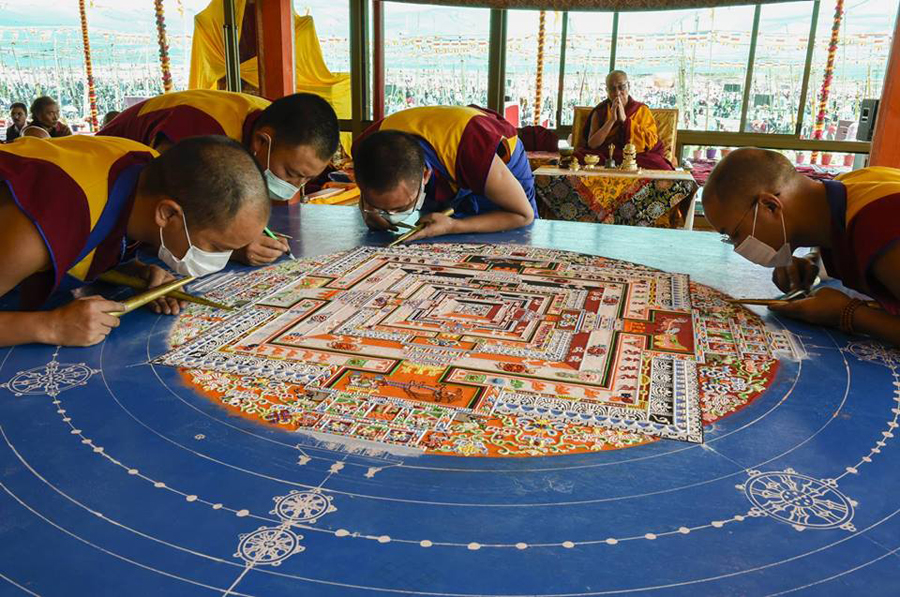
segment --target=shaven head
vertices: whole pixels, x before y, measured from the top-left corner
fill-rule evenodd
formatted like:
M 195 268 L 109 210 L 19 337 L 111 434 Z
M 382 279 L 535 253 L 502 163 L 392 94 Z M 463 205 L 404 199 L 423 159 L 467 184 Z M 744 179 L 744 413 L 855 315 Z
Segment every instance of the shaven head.
M 276 143 L 297 146 L 311 147 L 318 158 L 328 161 L 337 149 L 339 141 L 339 125 L 335 111 L 327 101 L 317 95 L 309 93 L 295 93 L 275 100 L 265 109 L 255 124 L 255 131 L 268 127 L 273 130 Z
M 726 208 L 745 208 L 762 193 L 780 194 L 794 182 L 799 175 L 788 159 L 778 152 L 749 147 L 735 150 L 720 161 L 711 173 L 703 189 L 703 201 L 705 209 L 708 202 L 712 205 L 716 204 Z
M 628 77 L 626 72 L 622 70 L 612 70 L 606 77 L 605 82 L 608 88 L 613 81 L 625 80 L 623 81 L 628 82 Z
M 226 228 L 242 211 L 261 221 L 267 221 L 270 209 L 264 178 L 256 162 L 240 144 L 224 136 L 200 136 L 187 138 L 177 143 L 147 166 L 142 177 L 145 194 L 171 198 L 181 206 L 190 229 Z
M 32 137 L 42 139 L 50 139 L 51 137 L 47 130 L 38 125 L 27 125 L 22 131 L 20 137 Z
M 373 133 L 362 141 L 357 148 L 353 157 L 356 179 L 363 192 L 380 193 L 390 192 L 400 184 L 404 183 L 417 188 L 420 183 L 425 167 L 425 158 L 424 153 L 415 136 L 401 131 L 384 130 Z

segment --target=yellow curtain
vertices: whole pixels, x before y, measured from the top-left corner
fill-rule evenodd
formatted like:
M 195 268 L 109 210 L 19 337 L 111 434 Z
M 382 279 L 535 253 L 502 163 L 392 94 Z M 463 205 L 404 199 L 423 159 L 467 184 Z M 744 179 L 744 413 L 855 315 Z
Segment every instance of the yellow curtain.
M 349 73 L 332 73 L 325 64 L 312 16 L 300 16 L 294 13 L 295 48 L 295 77 L 296 91 L 313 93 L 326 99 L 334 108 L 338 118 L 347 119 L 351 118 L 351 85 Z M 223 1 L 212 0 L 208 6 L 195 17 L 189 84 L 189 89 L 216 89 L 219 81 L 226 73 L 223 32 L 224 18 Z M 258 62 L 255 56 L 241 64 L 241 78 L 250 85 L 259 88 Z M 240 31 L 247 0 L 235 0 L 235 15 Z M 348 150 L 350 133 L 342 134 L 342 145 Z

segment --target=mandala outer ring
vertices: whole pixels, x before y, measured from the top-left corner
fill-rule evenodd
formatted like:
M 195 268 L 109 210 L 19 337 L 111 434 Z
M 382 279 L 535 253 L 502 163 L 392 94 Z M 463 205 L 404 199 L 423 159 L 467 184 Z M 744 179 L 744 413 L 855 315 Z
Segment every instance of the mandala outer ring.
M 594 428 L 594 443 L 589 445 L 572 442 L 574 424 L 565 429 L 554 429 L 539 417 L 509 415 L 489 419 L 478 424 L 477 429 L 470 423 L 461 424 L 455 420 L 444 431 L 443 444 L 425 448 L 426 453 L 459 456 L 477 456 L 526 457 L 588 452 L 639 446 L 659 439 L 651 435 Z M 276 399 L 266 400 L 265 393 L 241 386 L 241 376 L 194 369 L 181 369 L 181 375 L 187 384 L 214 401 L 223 404 L 230 412 L 259 423 L 288 430 L 305 430 L 301 417 L 294 413 L 288 421 L 279 420 L 277 412 L 285 406 Z M 716 372 L 716 367 L 705 366 L 698 377 L 704 424 L 710 424 L 741 410 L 762 394 L 774 379 L 778 368 L 778 359 L 773 357 L 764 361 L 732 359 L 731 363 L 718 369 L 733 368 L 731 380 L 743 385 L 746 391 L 723 394 L 722 389 L 709 391 L 707 387 L 722 388 L 721 379 L 707 379 L 706 372 Z M 705 304 L 715 304 L 714 313 L 724 319 L 736 319 L 762 326 L 760 318 L 744 308 L 728 304 L 725 300 L 727 296 L 706 286 L 690 282 L 691 294 Z M 210 325 L 209 311 L 192 305 L 173 329 L 171 337 L 177 346 L 197 330 Z M 511 252 L 517 249 L 540 251 L 557 256 L 573 255 L 611 265 L 625 265 L 644 272 L 659 271 L 622 261 L 564 251 L 511 246 L 504 246 L 504 250 Z M 298 276 L 287 272 L 305 262 L 288 262 L 262 269 L 259 275 L 265 275 L 265 270 L 275 271 L 270 277 L 289 280 Z M 492 442 L 491 437 L 513 438 L 502 448 Z M 320 260 L 347 255 L 353 251 L 315 258 Z M 235 390 L 248 401 L 234 401 Z M 213 291 L 210 296 L 215 299 L 227 299 L 229 294 L 217 297 Z M 449 245 L 425 245 L 425 247 L 441 247 L 446 252 Z M 219 377 L 211 386 L 209 375 Z M 455 245 L 457 251 L 464 251 L 466 247 Z M 482 245 L 467 245 L 478 249 Z M 278 285 L 273 281 L 270 289 Z

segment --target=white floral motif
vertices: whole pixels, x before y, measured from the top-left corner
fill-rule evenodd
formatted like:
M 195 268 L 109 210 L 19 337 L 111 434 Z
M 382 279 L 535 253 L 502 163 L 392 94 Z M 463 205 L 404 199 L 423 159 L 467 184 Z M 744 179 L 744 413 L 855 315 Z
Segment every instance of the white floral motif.
M 837 487 L 837 482 L 832 479 L 819 480 L 798 473 L 789 468 L 782 471 L 749 471 L 750 477 L 745 484 L 737 486 L 755 506 L 750 515 L 766 515 L 793 526 L 796 530 L 815 529 L 830 529 L 839 528 L 850 531 L 856 531 L 852 521 L 856 503 L 842 494 Z
M 315 490 L 309 491 L 301 491 L 293 490 L 287 495 L 273 498 L 276 503 L 275 509 L 269 512 L 278 516 L 285 524 L 308 523 L 313 523 L 325 514 L 335 511 L 336 509 L 332 504 L 332 497 L 321 493 Z
M 240 535 L 241 539 L 238 549 L 234 556 L 242 559 L 249 565 L 267 565 L 278 566 L 291 555 L 304 551 L 306 549 L 298 543 L 304 537 L 285 527 L 267 527 L 263 526 L 250 533 Z
M 57 362 L 55 353 L 53 358 L 47 365 L 18 372 L 11 380 L 0 386 L 6 388 L 17 396 L 28 395 L 47 395 L 55 397 L 62 392 L 77 386 L 84 386 L 90 378 L 99 371 L 91 368 L 83 363 L 71 364 Z

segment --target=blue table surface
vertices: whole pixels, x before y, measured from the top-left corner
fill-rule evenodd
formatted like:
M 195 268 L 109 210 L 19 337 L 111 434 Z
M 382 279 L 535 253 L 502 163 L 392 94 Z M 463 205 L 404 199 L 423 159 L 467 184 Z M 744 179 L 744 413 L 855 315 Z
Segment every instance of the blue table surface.
M 869 341 L 776 318 L 759 310 L 771 326 L 794 331 L 810 355 L 806 360 L 782 363 L 773 385 L 747 408 L 706 428 L 704 445 L 664 441 L 624 450 L 541 458 L 499 459 L 359 454 L 236 417 L 185 387 L 176 371 L 148 363 L 163 351 L 173 319 L 143 311 L 131 313 L 103 344 L 86 349 L 27 346 L 0 350 L 0 595 L 252 595 L 256 596 L 485 595 L 900 595 L 900 478 L 894 434 L 900 409 L 900 354 Z M 678 272 L 736 297 L 777 295 L 767 271 L 741 259 L 716 234 L 540 220 L 528 228 L 506 233 L 441 238 L 438 242 L 513 243 L 596 254 Z M 274 208 L 271 228 L 293 235 L 292 248 L 298 257 L 343 251 L 363 244 L 385 244 L 392 235 L 366 231 L 355 207 L 297 206 Z M 329 502 L 305 505 L 312 521 L 286 529 L 280 506 L 317 488 Z M 834 520 L 834 525 L 812 525 L 809 514 Z

